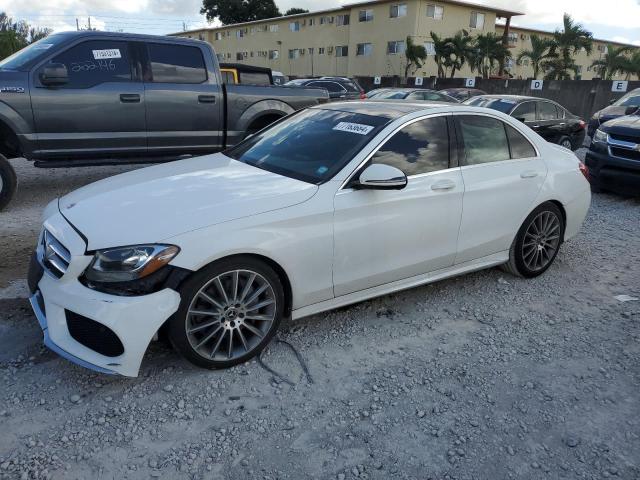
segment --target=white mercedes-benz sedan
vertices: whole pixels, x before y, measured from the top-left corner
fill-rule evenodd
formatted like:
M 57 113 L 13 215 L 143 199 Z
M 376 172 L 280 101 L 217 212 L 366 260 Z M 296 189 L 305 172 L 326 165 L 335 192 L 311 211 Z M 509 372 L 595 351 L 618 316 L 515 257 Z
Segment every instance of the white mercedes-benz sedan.
M 137 376 L 147 346 L 162 328 L 179 354 L 198 366 L 213 368 L 228 367 L 252 358 L 269 343 L 284 317 L 299 318 L 467 272 L 500 265 L 515 275 L 532 278 L 548 270 L 564 241 L 577 234 L 590 205 L 590 190 L 583 165 L 571 151 L 546 142 L 522 123 L 500 112 L 461 105 L 366 102 L 328 104 L 295 113 L 222 153 L 140 169 L 91 184 L 50 203 L 44 213 L 44 224 L 29 272 L 30 297 L 47 346 L 69 360 L 101 372 Z

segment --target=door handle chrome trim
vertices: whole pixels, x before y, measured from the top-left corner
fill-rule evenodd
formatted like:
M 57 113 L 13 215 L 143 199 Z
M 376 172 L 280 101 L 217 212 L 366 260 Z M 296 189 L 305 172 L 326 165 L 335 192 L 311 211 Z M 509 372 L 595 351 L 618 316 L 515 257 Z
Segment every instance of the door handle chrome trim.
M 198 102 L 201 103 L 215 103 L 216 101 L 216 99 L 215 95 L 199 95 L 198 98 Z
M 138 103 L 142 100 L 139 94 L 120 94 L 120 101 L 123 103 Z
M 432 184 L 430 188 L 435 191 L 443 191 L 450 190 L 454 188 L 456 184 L 452 181 L 440 181 L 442 182 L 437 182 L 433 184 Z
M 534 178 L 538 176 L 538 172 L 532 171 L 525 171 L 520 174 L 520 177 L 524 179 L 529 178 Z

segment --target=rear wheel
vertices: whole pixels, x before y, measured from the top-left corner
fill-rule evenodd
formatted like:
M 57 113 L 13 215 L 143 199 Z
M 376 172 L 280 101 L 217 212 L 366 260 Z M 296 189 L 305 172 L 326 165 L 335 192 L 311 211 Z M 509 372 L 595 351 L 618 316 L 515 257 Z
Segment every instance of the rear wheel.
M 520 229 L 511 247 L 509 262 L 503 266 L 510 273 L 527 278 L 535 277 L 545 272 L 551 265 L 556 257 L 564 235 L 564 220 L 560 209 L 554 204 L 550 202 L 539 206 L 527 217 Z
M 0 155 L 0 210 L 7 206 L 12 199 L 17 189 L 17 177 L 15 171 L 6 158 L 2 155 Z
M 181 305 L 169 322 L 169 339 L 178 352 L 195 365 L 207 368 L 225 368 L 244 362 L 258 354 L 270 341 L 275 334 L 282 319 L 285 305 L 283 288 L 279 277 L 265 262 L 249 257 L 237 257 L 215 263 L 194 275 L 181 288 Z
M 569 137 L 565 136 L 562 136 L 558 142 L 559 145 L 569 150 L 573 150 L 573 146 L 571 141 Z

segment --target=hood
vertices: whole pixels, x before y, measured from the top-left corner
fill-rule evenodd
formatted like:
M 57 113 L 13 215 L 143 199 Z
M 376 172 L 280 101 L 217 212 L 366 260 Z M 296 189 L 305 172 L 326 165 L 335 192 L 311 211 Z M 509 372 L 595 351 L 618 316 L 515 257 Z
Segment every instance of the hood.
M 609 119 L 618 117 L 628 115 L 634 112 L 634 107 L 620 106 L 612 105 L 606 107 L 598 112 L 597 111 L 596 117 L 602 122 L 606 121 Z
M 79 189 L 61 198 L 59 202 L 60 213 L 87 238 L 89 250 L 136 244 L 159 242 L 179 234 L 216 224 L 291 206 L 311 198 L 317 190 L 317 186 L 276 174 L 236 161 L 220 153 L 144 168 L 102 180 Z
M 609 121 L 600 127 L 601 130 L 605 132 L 610 133 L 632 137 L 636 137 L 640 140 L 640 115 L 630 115 L 617 118 Z

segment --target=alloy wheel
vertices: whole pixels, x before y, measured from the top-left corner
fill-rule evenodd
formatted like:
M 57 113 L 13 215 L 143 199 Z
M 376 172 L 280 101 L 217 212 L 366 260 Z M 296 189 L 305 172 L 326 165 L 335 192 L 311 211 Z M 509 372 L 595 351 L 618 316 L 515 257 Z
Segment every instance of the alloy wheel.
M 533 218 L 526 230 L 522 247 L 522 258 L 527 268 L 533 271 L 538 271 L 547 267 L 554 258 L 560 244 L 561 224 L 560 220 L 554 212 L 546 210 L 541 212 Z
M 266 278 L 256 272 L 242 269 L 229 271 L 216 276 L 202 287 L 193 298 L 188 308 L 185 325 L 187 337 L 193 350 L 205 359 L 225 361 L 232 360 L 245 355 L 255 349 L 267 334 L 276 318 L 277 306 L 276 295 L 272 286 Z
M 563 147 L 569 150 L 572 150 L 572 145 L 570 140 L 569 139 L 565 139 L 559 144 Z

